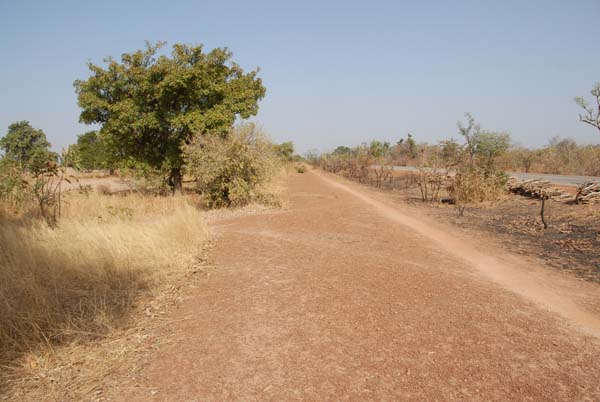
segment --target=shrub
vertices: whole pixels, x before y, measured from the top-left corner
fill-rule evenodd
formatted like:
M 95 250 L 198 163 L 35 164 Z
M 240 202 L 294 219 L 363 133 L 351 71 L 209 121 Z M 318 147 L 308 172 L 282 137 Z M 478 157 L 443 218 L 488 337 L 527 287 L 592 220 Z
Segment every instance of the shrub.
M 461 216 L 464 212 L 465 206 L 468 204 L 497 200 L 505 191 L 506 182 L 508 177 L 502 172 L 489 173 L 484 170 L 466 166 L 456 172 L 456 174 L 448 179 L 446 189 L 448 193 L 453 199 L 459 210 Z
M 216 135 L 199 136 L 188 145 L 183 147 L 183 152 L 185 172 L 196 180 L 197 189 L 203 197 L 207 206 L 213 207 L 232 206 L 241 206 L 249 203 L 256 195 L 258 187 L 270 179 L 275 171 L 277 163 L 270 141 L 252 124 L 244 124 L 234 128 L 224 137 Z
M 298 164 L 300 165 L 296 165 L 296 169 L 297 173 L 301 173 L 301 174 L 306 172 L 306 166 L 302 164 Z
M 57 223 L 60 216 L 62 204 L 62 183 L 64 179 L 63 173 L 51 172 L 40 174 L 35 177 L 32 188 L 33 196 L 41 215 L 50 227 L 54 227 Z

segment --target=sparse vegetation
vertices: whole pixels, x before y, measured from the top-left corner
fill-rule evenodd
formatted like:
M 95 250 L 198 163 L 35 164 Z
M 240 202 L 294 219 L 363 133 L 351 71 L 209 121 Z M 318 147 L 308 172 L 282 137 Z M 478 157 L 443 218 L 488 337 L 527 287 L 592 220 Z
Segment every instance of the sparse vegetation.
M 177 282 L 198 256 L 208 237 L 202 204 L 212 207 L 242 206 L 254 201 L 267 206 L 280 206 L 282 202 L 270 184 L 282 164 L 294 160 L 293 142 L 274 144 L 252 124 L 232 125 L 237 119 L 255 115 L 265 90 L 256 70 L 246 73 L 232 60 L 228 49 L 216 49 L 204 54 L 202 46 L 174 45 L 171 57 L 159 55 L 160 43 L 121 57 L 120 63 L 110 58 L 105 67 L 90 63 L 91 77 L 75 83 L 83 123 L 100 124 L 100 130 L 85 133 L 59 157 L 51 151 L 43 131 L 32 128 L 26 120 L 13 124 L 0 142 L 4 154 L 0 159 L 0 333 L 0 366 L 16 368 L 33 354 L 44 355 L 58 345 L 85 344 L 88 340 L 105 336 L 128 321 L 136 301 L 167 284 Z M 67 168 L 98 176 L 112 175 L 114 171 L 134 185 L 129 190 L 114 194 L 109 183 L 73 186 Z M 180 197 L 164 197 L 174 192 L 183 192 L 183 170 L 187 173 L 188 192 Z M 2 372 L 0 383 L 7 378 Z
M 245 74 L 239 65 L 233 62 L 231 52 L 224 48 L 216 48 L 205 54 L 203 46 L 174 45 L 170 57 L 158 54 L 164 43 L 153 44 L 148 43 L 145 49 L 123 54 L 120 62 L 109 58 L 105 67 L 89 63 L 91 75 L 88 79 L 75 81 L 79 106 L 83 109 L 79 120 L 88 124 L 100 124 L 99 136 L 121 160 L 131 159 L 138 165 L 144 164 L 154 171 L 168 172 L 167 183 L 173 192 L 181 192 L 183 167 L 182 146 L 191 143 L 200 135 L 226 135 L 237 118 L 247 118 L 258 113 L 258 101 L 264 97 L 265 89 L 255 70 Z
M 262 132 L 257 129 L 254 124 L 245 124 L 232 129 L 226 136 L 210 135 L 199 137 L 183 148 L 183 158 L 187 174 L 195 179 L 197 191 L 202 195 L 207 205 L 211 207 L 236 206 L 242 206 L 249 203 L 258 196 L 257 189 L 272 177 L 277 167 L 277 161 L 271 144 Z
M 573 139 L 553 137 L 545 148 L 529 149 L 512 143 L 510 133 L 484 129 L 469 112 L 458 126 L 458 138 L 427 144 L 411 133 L 388 140 L 377 139 L 352 147 L 341 145 L 327 153 L 308 151 L 304 158 L 296 155 L 293 141 L 275 143 L 248 118 L 256 116 L 266 91 L 257 69 L 244 71 L 226 47 L 206 51 L 202 45 L 175 44 L 167 53 L 163 42 L 147 43 L 145 47 L 98 64 L 88 63 L 89 77 L 74 82 L 81 122 L 98 128 L 84 133 L 60 154 L 53 151 L 44 131 L 23 120 L 10 125 L 0 144 L 0 388 L 20 373 L 22 383 L 39 381 L 23 375 L 34 360 L 65 371 L 58 363 L 60 350 L 76 347 L 89 350 L 132 325 L 143 301 L 157 299 L 169 284 L 178 289 L 210 238 L 207 221 L 221 214 L 246 213 L 257 204 L 265 208 L 282 206 L 282 198 L 268 187 L 281 172 L 300 183 L 288 212 L 274 215 L 279 226 L 242 226 L 228 225 L 221 238 L 234 233 L 236 242 L 226 243 L 225 254 L 242 243 L 245 254 L 235 255 L 226 278 L 228 285 L 241 278 L 227 295 L 205 292 L 211 301 L 234 300 L 210 313 L 236 318 L 236 287 L 267 290 L 253 299 L 252 317 L 273 311 L 263 306 L 278 291 L 280 306 L 300 296 L 313 304 L 301 303 L 300 309 L 319 307 L 318 330 L 325 330 L 325 320 L 342 310 L 326 308 L 312 295 L 333 289 L 331 300 L 344 300 L 357 283 L 368 282 L 364 294 L 377 295 L 388 273 L 405 275 L 409 282 L 433 262 L 446 272 L 443 259 L 434 260 L 429 252 L 399 268 L 369 270 L 371 252 L 380 265 L 403 258 L 400 254 L 385 251 L 397 244 L 416 249 L 424 238 L 430 238 L 429 247 L 439 243 L 478 270 L 488 263 L 482 251 L 472 252 L 439 230 L 421 229 L 421 221 L 353 191 L 336 193 L 336 186 L 323 192 L 315 171 L 302 176 L 310 165 L 380 189 L 396 190 L 405 200 L 426 209 L 446 211 L 456 225 L 486 225 L 485 230 L 506 229 L 508 240 L 535 239 L 531 244 L 548 248 L 556 255 L 578 262 L 582 278 L 598 281 L 599 214 L 593 203 L 600 200 L 600 183 L 591 181 L 581 186 L 569 201 L 554 210 L 552 203 L 571 198 L 570 190 L 552 189 L 549 182 L 507 184 L 507 171 L 600 175 L 600 145 L 579 145 Z M 460 299 L 461 315 L 446 311 L 432 298 L 429 308 L 458 329 L 461 319 L 489 318 L 489 311 L 501 311 L 503 320 L 469 332 L 474 339 L 456 349 L 452 336 L 435 352 L 428 341 L 426 354 L 442 357 L 446 348 L 459 356 L 474 353 L 468 348 L 499 327 L 510 310 L 499 288 L 490 305 L 474 316 L 466 307 L 470 298 Z M 353 320 L 376 304 L 389 307 L 366 327 L 348 334 L 369 338 L 373 331 L 399 332 L 397 326 L 378 326 L 379 322 L 395 324 L 399 307 L 387 302 L 407 288 L 404 280 L 384 291 L 385 295 L 344 313 Z M 555 334 L 537 343 L 556 320 L 526 312 L 518 325 L 539 330 L 527 343 L 536 347 L 535 356 L 551 348 L 546 342 L 569 345 L 570 337 Z M 600 83 L 591 88 L 592 101 L 576 97 L 581 122 L 600 130 Z M 454 272 L 445 292 L 453 298 L 466 283 L 477 302 L 480 281 L 465 282 Z M 428 269 L 426 281 L 409 292 L 412 299 L 434 291 L 440 271 Z M 431 362 L 418 361 L 420 373 L 389 365 L 404 381 L 421 381 Z M 357 108 L 379 97 L 354 97 L 339 106 L 349 120 Z M 34 385 L 36 397 L 53 388 L 55 400 L 67 399 L 52 378 Z M 72 172 L 113 177 L 71 186 Z M 264 266 L 265 260 L 273 270 L 251 286 L 246 285 L 256 278 L 252 269 Z M 493 269 L 511 275 L 507 260 L 492 256 Z M 501 203 L 511 193 L 536 196 L 534 200 Z M 286 241 L 293 253 L 272 255 L 272 245 Z M 541 374 L 561 365 L 558 358 L 535 369 Z M 408 227 L 422 234 L 403 243 L 403 230 Z M 377 342 L 354 344 L 357 352 L 372 351 Z M 280 315 L 295 326 L 307 315 Z M 279 385 L 254 382 L 265 395 Z M 341 276 L 337 282 L 323 282 L 324 274 Z M 463 386 L 453 396 L 474 396 Z M 432 111 L 444 103 L 445 96 L 431 103 Z M 236 259 L 244 261 L 243 271 L 234 271 Z M 370 128 L 379 129 L 374 113 L 363 114 L 373 118 Z M 76 394 L 80 399 L 89 398 L 91 388 Z M 327 345 L 315 345 L 316 360 Z M 253 235 L 254 244 L 246 244 L 245 232 Z M 434 328 L 409 326 L 416 333 Z M 297 105 L 306 103 L 305 94 L 299 93 Z M 79 376 L 74 362 L 66 371 Z M 574 363 L 587 367 L 587 355 Z M 260 342 L 246 342 L 245 347 L 261 347 Z M 315 112 L 313 120 L 322 127 L 321 116 Z M 528 384 L 511 381 L 519 391 Z M 423 317 L 400 313 L 416 322 Z M 399 103 L 379 110 L 386 114 Z M 283 232 L 281 227 L 294 228 L 294 234 Z M 329 255 L 322 243 L 339 254 Z M 499 343 L 492 352 L 508 349 Z M 425 344 L 415 335 L 416 348 Z M 296 258 L 313 252 L 316 258 Z M 405 226 L 386 226 L 385 220 Z M 328 271 L 320 268 L 342 262 Z M 266 326 L 252 336 L 270 331 Z M 205 336 L 208 343 L 220 335 Z M 368 274 L 350 278 L 356 271 Z M 344 217 L 343 210 L 357 210 Z M 282 277 L 292 273 L 294 282 Z M 356 267 L 348 267 L 348 255 Z M 231 329 L 231 321 L 219 323 Z M 526 349 L 516 351 L 528 358 Z M 303 334 L 290 334 L 301 341 Z M 228 343 L 213 350 L 226 350 Z M 393 100 L 382 93 L 380 99 Z
M 401 139 L 393 147 L 387 142 L 376 141 L 353 148 L 342 146 L 336 148 L 332 153 L 319 155 L 319 164 L 324 170 L 334 173 L 340 173 L 349 178 L 381 188 L 385 183 L 391 187 L 418 187 L 421 200 L 425 202 L 438 202 L 443 198 L 458 206 L 461 216 L 467 204 L 497 200 L 505 191 L 506 175 L 501 172 L 497 160 L 508 151 L 511 136 L 507 133 L 482 130 L 471 114 L 466 113 L 467 124 L 458 123 L 459 132 L 466 141 L 462 145 L 453 139 L 443 141 L 435 145 L 423 144 L 417 145 L 413 136 L 409 134 L 406 139 Z M 391 166 L 406 165 L 408 162 L 417 167 L 419 171 L 400 177 L 394 175 Z M 451 199 L 442 196 L 444 191 Z
M 498 158 L 498 166 L 506 170 L 520 172 L 585 175 L 594 176 L 600 176 L 600 145 L 579 145 L 574 140 L 566 138 L 552 137 L 547 146 L 537 149 L 530 149 L 522 147 L 514 146 Z
M 123 196 L 85 195 L 72 193 L 65 197 L 62 217 L 54 229 L 37 219 L 11 220 L 5 216 L 0 227 L 0 356 L 3 366 L 23 353 L 74 339 L 101 336 L 127 318 L 127 312 L 141 292 L 159 285 L 164 278 L 186 268 L 208 237 L 202 213 L 185 198 L 150 198 L 135 194 Z

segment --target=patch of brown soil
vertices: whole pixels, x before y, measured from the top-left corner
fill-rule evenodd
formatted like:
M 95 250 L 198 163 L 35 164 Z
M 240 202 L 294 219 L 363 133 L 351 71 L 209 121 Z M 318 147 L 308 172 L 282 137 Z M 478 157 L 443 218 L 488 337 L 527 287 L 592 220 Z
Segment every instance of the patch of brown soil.
M 597 315 L 579 302 L 599 295 L 597 285 L 556 276 L 538 266 L 531 274 L 514 259 L 485 244 L 462 243 L 470 240 L 432 226 L 412 208 L 395 205 L 387 197 L 352 184 L 339 185 L 339 178 L 322 179 L 317 172 L 294 175 L 290 183 L 289 209 L 257 215 L 229 217 L 215 220 L 212 227 L 220 236 L 211 258 L 218 267 L 206 281 L 188 292 L 181 308 L 170 317 L 174 324 L 161 329 L 154 338 L 159 352 L 136 378 L 113 378 L 104 394 L 106 399 L 171 401 L 344 400 L 516 400 L 600 400 L 600 343 L 580 330 L 596 333 Z

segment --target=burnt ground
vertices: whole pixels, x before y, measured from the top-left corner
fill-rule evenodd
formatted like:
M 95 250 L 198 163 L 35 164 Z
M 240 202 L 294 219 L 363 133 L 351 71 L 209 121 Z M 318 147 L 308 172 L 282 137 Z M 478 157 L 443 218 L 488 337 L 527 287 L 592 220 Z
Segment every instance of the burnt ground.
M 419 190 L 410 179 L 410 174 L 396 173 L 393 183 L 385 183 L 381 185 L 381 191 L 392 192 L 397 202 L 406 203 L 418 208 L 431 217 L 467 230 L 481 231 L 498 238 L 505 248 L 511 252 L 540 258 L 547 265 L 559 270 L 569 272 L 584 280 L 600 283 L 600 204 L 581 205 L 570 202 L 548 201 L 545 207 L 545 219 L 549 227 L 544 230 L 540 215 L 541 201 L 514 194 L 508 194 L 496 203 L 475 205 L 468 206 L 461 218 L 453 205 L 437 203 L 423 203 Z M 563 187 L 564 190 L 575 193 L 575 188 Z M 373 187 L 375 183 L 363 183 Z

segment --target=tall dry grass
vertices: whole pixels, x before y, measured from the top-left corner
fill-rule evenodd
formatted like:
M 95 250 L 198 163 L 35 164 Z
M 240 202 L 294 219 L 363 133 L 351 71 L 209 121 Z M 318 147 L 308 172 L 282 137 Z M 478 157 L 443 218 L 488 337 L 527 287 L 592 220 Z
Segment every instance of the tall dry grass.
M 133 194 L 122 196 L 93 194 L 69 194 L 65 199 L 62 216 L 56 228 L 52 229 L 39 220 L 10 219 L 0 215 L 0 363 L 8 364 L 23 353 L 80 337 L 92 337 L 106 333 L 124 319 L 140 293 L 151 291 L 169 276 L 176 274 L 191 264 L 208 236 L 203 213 L 183 197 L 150 197 Z

